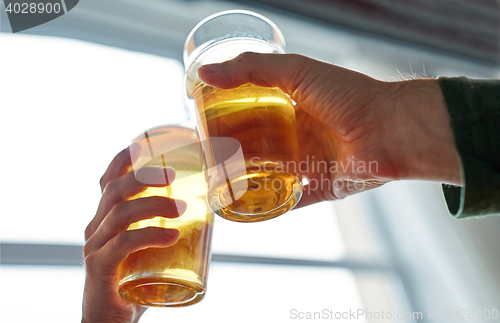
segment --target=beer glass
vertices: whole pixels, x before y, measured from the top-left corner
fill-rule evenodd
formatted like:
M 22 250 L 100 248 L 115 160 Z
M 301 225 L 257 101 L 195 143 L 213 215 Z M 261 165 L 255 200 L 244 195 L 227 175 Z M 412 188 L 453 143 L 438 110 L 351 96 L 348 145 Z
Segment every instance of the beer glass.
M 203 298 L 206 290 L 213 222 L 213 214 L 206 201 L 207 185 L 205 177 L 203 160 L 200 154 L 200 144 L 193 126 L 169 125 L 154 128 L 143 133 L 133 141 L 140 144 L 131 146 L 130 151 L 133 162 L 132 166 L 138 181 L 147 184 L 166 184 L 166 178 L 161 176 L 155 179 L 141 177 L 141 167 L 173 167 L 176 173 L 175 178 L 171 185 L 160 187 L 149 187 L 144 191 L 130 198 L 133 199 L 151 196 L 163 196 L 186 201 L 187 209 L 179 218 L 168 218 L 158 217 L 133 223 L 127 230 L 132 230 L 152 226 L 179 229 L 180 237 L 174 245 L 163 248 L 149 248 L 132 253 L 119 265 L 119 294 L 129 302 L 150 306 L 182 306 L 196 303 Z
M 295 120 L 295 111 L 290 97 L 277 88 L 263 87 L 247 84 L 237 88 L 226 90 L 215 88 L 206 84 L 199 79 L 197 72 L 200 65 L 223 62 L 248 51 L 264 53 L 284 53 L 285 45 L 284 38 L 275 24 L 261 15 L 247 11 L 225 11 L 209 17 L 199 23 L 190 33 L 184 46 L 184 62 L 186 70 L 186 94 L 197 110 L 197 125 L 207 166 L 211 171 L 208 175 L 208 201 L 212 209 L 225 219 L 242 222 L 253 222 L 267 220 L 280 215 L 293 208 L 298 202 L 302 194 L 301 176 L 298 167 L 298 145 Z M 227 140 L 215 140 L 218 138 L 231 138 L 239 143 L 244 159 L 243 169 L 239 162 L 234 162 L 226 144 Z

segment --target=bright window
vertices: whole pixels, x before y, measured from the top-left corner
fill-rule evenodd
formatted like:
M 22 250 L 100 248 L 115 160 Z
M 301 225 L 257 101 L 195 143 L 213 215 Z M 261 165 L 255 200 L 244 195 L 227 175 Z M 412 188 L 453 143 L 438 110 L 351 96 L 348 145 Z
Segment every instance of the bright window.
M 125 147 L 141 131 L 177 118 L 182 108 L 182 85 L 184 72 L 179 61 L 79 41 L 48 37 L 0 34 L 2 46 L 1 58 L 5 63 L 0 80 L 2 111 L 1 132 L 5 154 L 2 159 L 3 182 L 8 189 L 3 192 L 1 238 L 3 244 L 84 245 L 83 231 L 93 217 L 100 199 L 99 179 L 116 153 Z M 353 272 L 346 268 L 240 263 L 214 261 L 210 269 L 209 291 L 205 300 L 194 308 L 172 309 L 151 309 L 140 322 L 158 322 L 168 318 L 174 320 L 187 317 L 192 323 L 217 312 L 223 322 L 268 320 L 277 321 L 290 319 L 291 310 L 308 311 L 329 308 L 337 310 L 362 307 Z M 305 261 L 341 262 L 346 257 L 346 249 L 332 203 L 327 202 L 294 211 L 272 221 L 249 224 L 232 223 L 216 217 L 213 246 L 214 255 L 244 256 L 253 259 L 283 259 Z M 49 266 L 3 265 L 1 269 L 2 305 L 0 320 L 7 322 L 66 322 L 80 320 L 85 269 L 80 266 Z M 258 306 L 259 311 L 251 311 L 252 307 Z M 28 303 L 31 311 L 25 311 Z

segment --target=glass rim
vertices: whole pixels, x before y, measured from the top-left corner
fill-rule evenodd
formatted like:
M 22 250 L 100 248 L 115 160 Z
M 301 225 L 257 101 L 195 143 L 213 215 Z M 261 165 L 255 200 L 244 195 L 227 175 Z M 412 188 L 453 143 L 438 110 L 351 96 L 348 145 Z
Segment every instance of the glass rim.
M 284 37 L 277 25 L 268 18 L 255 12 L 247 10 L 226 10 L 210 15 L 199 22 L 191 31 L 188 35 L 184 44 L 183 53 L 183 59 L 186 71 L 195 60 L 199 56 L 214 44 L 233 38 L 234 37 L 222 37 L 215 39 L 213 39 L 197 46 L 190 46 L 190 42 L 192 42 L 197 31 L 208 22 L 220 17 L 231 15 L 246 15 L 250 17 L 256 18 L 268 24 L 271 28 L 276 39 L 269 40 L 265 40 L 253 37 L 244 37 L 247 39 L 253 39 L 265 42 L 280 50 L 284 53 L 286 45 Z
M 142 136 L 147 133 L 152 132 L 161 128 L 170 127 L 185 128 L 187 129 L 196 130 L 196 125 L 195 121 L 189 120 L 185 120 L 187 121 L 182 121 L 169 123 L 159 124 L 146 129 L 139 134 L 134 137 L 130 142 L 133 143 L 137 141 Z

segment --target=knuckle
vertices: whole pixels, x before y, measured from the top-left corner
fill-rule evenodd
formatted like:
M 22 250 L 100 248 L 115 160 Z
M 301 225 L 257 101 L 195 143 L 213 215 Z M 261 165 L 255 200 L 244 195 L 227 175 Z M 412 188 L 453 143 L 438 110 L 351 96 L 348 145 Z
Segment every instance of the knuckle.
M 286 54 L 291 58 L 291 62 L 295 64 L 302 64 L 306 61 L 304 59 L 305 57 L 301 55 L 293 53 L 289 54 Z
M 107 216 L 108 220 L 109 222 L 109 220 L 114 222 L 116 218 L 124 217 L 123 216 L 127 209 L 127 205 L 126 207 L 127 202 L 126 201 L 122 201 L 120 202 L 119 202 L 113 206 Z
M 238 63 L 242 62 L 247 63 L 251 61 L 255 54 L 256 53 L 249 52 L 245 52 L 239 55 L 238 54 L 237 61 Z
M 93 227 L 92 223 L 89 223 L 86 228 L 84 232 L 85 240 L 86 241 L 88 241 L 93 234 Z
M 112 209 L 107 216 L 107 228 L 112 231 L 119 232 L 123 231 L 127 229 L 131 223 L 130 216 L 130 212 L 127 212 L 129 202 L 125 201 L 126 202 L 121 202 L 115 205 Z
M 97 255 L 93 253 L 89 254 L 84 257 L 84 261 L 85 267 L 87 272 L 95 272 L 99 267 L 99 263 Z
M 87 243 L 83 246 L 83 254 L 85 258 L 91 255 L 92 254 L 91 250 L 91 246 Z
M 112 246 L 113 250 L 117 250 L 117 249 L 127 245 L 131 242 L 131 234 L 129 234 L 133 231 L 126 231 L 119 233 L 112 241 Z
M 104 189 L 108 192 L 113 192 L 118 189 L 118 185 L 119 187 L 117 179 L 112 179 L 105 183 Z
M 329 201 L 333 200 L 338 199 L 333 190 L 327 190 L 324 195 L 325 200 Z
M 103 199 L 112 200 L 110 201 L 114 204 L 124 201 L 123 190 L 120 179 L 113 179 L 109 181 L 108 181 L 105 187 L 104 188 L 103 195 Z
M 102 191 L 103 191 L 105 187 L 107 181 L 106 180 L 106 175 L 104 175 L 100 178 L 99 183 Z

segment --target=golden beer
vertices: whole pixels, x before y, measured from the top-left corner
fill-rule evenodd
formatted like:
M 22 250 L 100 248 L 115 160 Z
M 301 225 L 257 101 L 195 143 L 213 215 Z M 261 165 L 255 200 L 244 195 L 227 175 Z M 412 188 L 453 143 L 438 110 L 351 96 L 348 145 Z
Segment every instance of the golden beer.
M 244 157 L 245 171 L 230 178 L 225 173 L 226 181 L 210 182 L 208 200 L 213 210 L 222 217 L 232 221 L 249 222 L 263 221 L 281 215 L 295 206 L 302 191 L 298 170 L 298 148 L 294 108 L 289 97 L 278 88 L 264 88 L 249 84 L 235 89 L 223 90 L 212 87 L 200 82 L 193 90 L 191 96 L 195 101 L 203 128 L 208 138 L 220 137 L 236 139 L 239 143 Z M 223 162 L 232 156 L 224 151 L 224 147 L 214 147 L 213 142 L 205 152 L 214 163 Z
M 134 170 L 144 167 L 174 167 L 177 176 L 171 185 L 164 187 L 150 187 L 129 199 L 153 196 L 163 196 L 183 200 L 187 203 L 187 211 L 179 217 L 172 219 L 160 217 L 136 222 L 127 229 L 132 230 L 152 226 L 179 229 L 180 237 L 174 245 L 164 248 L 149 248 L 132 253 L 119 265 L 119 293 L 126 301 L 151 306 L 182 306 L 196 303 L 204 297 L 210 256 L 210 247 L 213 222 L 213 214 L 206 202 L 207 187 L 196 134 L 193 129 L 176 126 L 166 126 L 153 129 L 134 140 L 140 143 L 140 155 L 133 165 Z

